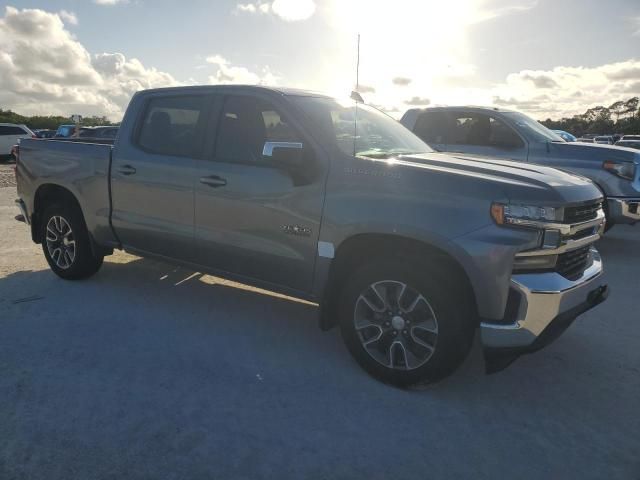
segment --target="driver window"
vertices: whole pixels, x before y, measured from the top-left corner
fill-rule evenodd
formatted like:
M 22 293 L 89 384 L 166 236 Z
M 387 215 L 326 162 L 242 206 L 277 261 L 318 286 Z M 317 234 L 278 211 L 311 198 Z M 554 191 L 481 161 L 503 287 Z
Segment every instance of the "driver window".
M 220 161 L 248 163 L 255 163 L 263 161 L 262 151 L 266 141 L 294 142 L 301 142 L 300 137 L 291 127 L 284 116 L 279 113 L 273 106 L 258 98 L 247 96 L 227 96 L 220 118 L 216 144 L 216 159 Z
M 523 142 L 515 132 L 501 121 L 493 117 L 482 114 L 461 114 L 454 117 L 453 120 L 450 143 L 454 145 L 468 145 L 501 148 L 519 148 L 524 146 Z

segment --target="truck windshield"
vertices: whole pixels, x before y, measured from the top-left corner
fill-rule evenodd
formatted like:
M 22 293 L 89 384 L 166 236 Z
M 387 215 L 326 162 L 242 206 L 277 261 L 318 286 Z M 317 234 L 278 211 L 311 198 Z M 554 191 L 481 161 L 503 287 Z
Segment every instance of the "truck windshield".
M 529 135 L 539 142 L 545 142 L 549 141 L 554 142 L 564 142 L 564 140 L 558 135 L 537 121 L 519 112 L 504 112 L 504 115 L 509 118 L 519 127 L 526 130 Z
M 327 98 L 296 96 L 289 97 L 303 110 L 318 127 L 323 129 L 335 139 L 337 147 L 343 152 L 350 155 L 377 158 L 388 158 L 399 155 L 432 152 L 429 146 L 394 119 L 374 108 L 351 100 L 340 102 L 334 99 Z

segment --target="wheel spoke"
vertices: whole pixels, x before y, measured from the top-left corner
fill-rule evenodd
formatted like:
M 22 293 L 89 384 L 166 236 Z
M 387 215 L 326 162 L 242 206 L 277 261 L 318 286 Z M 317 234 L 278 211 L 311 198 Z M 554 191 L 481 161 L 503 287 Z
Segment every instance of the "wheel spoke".
M 435 322 L 433 327 L 428 327 L 421 324 L 413 326 L 413 330 L 420 330 L 425 331 L 431 334 L 437 334 L 438 332 L 437 323 L 436 325 Z
M 415 334 L 414 331 L 416 328 L 415 326 L 411 331 L 410 335 L 412 340 L 419 345 L 427 349 L 431 352 L 435 349 L 434 346 L 428 343 L 424 340 Z
M 405 313 L 410 313 L 414 311 L 417 306 L 420 302 L 424 302 L 427 303 L 425 298 L 422 295 L 418 294 L 414 300 L 407 309 L 403 309 L 404 314 Z
M 408 363 L 407 352 L 405 347 L 401 341 L 397 340 L 390 345 L 389 350 L 390 367 L 395 369 L 398 364 L 397 360 L 401 359 L 395 356 L 400 352 L 401 357 L 404 362 L 404 368 L 408 368 Z
M 50 225 L 47 225 L 47 235 L 46 239 L 50 241 L 54 241 L 58 240 L 58 236 L 54 229 L 52 229 Z M 49 235 L 50 233 L 51 237 Z
M 370 287 L 382 303 L 383 307 L 382 311 L 386 310 L 390 308 L 390 306 L 387 299 L 387 291 L 385 288 L 384 295 L 382 294 L 378 291 L 377 286 L 381 284 L 377 283 L 372 285 Z
M 380 313 L 385 311 L 384 306 L 383 308 L 379 308 L 374 305 L 365 295 L 360 295 L 359 300 L 363 301 L 367 306 L 368 308 L 374 312 Z

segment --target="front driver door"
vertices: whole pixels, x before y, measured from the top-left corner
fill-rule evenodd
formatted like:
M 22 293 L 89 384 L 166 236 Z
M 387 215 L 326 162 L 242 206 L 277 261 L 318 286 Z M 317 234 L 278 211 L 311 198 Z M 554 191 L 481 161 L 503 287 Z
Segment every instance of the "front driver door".
M 284 111 L 286 105 L 275 106 L 269 98 L 251 94 L 247 95 L 228 95 L 220 99 L 217 116 L 217 138 L 209 159 L 199 162 L 195 188 L 195 217 L 197 250 L 199 262 L 212 268 L 247 278 L 301 292 L 311 291 L 324 193 L 325 168 L 323 158 L 311 141 Z M 308 175 L 301 179 L 263 154 L 265 142 L 279 142 L 300 147 L 305 169 Z

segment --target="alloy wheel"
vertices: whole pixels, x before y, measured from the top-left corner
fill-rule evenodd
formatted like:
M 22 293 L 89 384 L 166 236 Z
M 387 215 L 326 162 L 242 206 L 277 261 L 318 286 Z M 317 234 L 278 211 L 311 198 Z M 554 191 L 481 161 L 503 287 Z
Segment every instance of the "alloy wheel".
M 62 216 L 52 216 L 47 223 L 46 232 L 46 246 L 50 257 L 60 269 L 66 270 L 72 266 L 76 255 L 76 244 L 70 224 Z
M 438 333 L 438 324 L 436 316 L 431 306 L 424 296 L 415 289 L 405 283 L 392 280 L 385 280 L 371 284 L 361 293 L 356 302 L 354 312 L 354 324 L 357 335 L 363 347 L 372 358 L 385 367 L 402 370 L 413 370 L 425 364 L 432 356 L 436 348 Z

